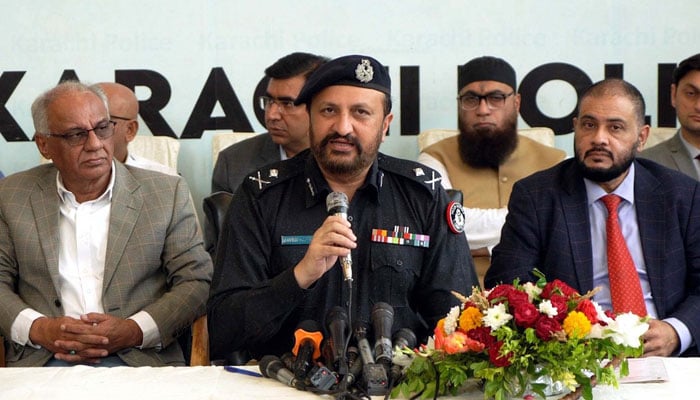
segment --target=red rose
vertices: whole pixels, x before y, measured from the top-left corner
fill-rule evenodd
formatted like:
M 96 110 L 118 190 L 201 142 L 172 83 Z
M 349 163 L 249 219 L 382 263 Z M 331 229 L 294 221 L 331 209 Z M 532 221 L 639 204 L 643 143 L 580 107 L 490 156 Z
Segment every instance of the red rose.
M 557 294 L 553 294 L 551 298 L 549 299 L 552 304 L 552 306 L 556 308 L 558 312 L 556 318 L 559 322 L 563 322 L 566 317 L 568 313 L 568 309 L 567 298 L 561 295 Z
M 542 290 L 541 297 L 545 299 L 550 299 L 553 295 L 557 294 L 562 295 L 568 298 L 579 295 L 577 291 L 562 281 L 557 279 L 548 282 Z
M 585 299 L 577 304 L 576 310 L 582 312 L 587 318 L 591 324 L 596 324 L 598 321 L 597 315 L 597 311 L 593 303 L 589 299 Z
M 491 290 L 488 295 L 488 299 L 491 304 L 496 304 L 502 302 L 507 300 L 510 292 L 515 291 L 515 288 L 511 285 L 507 285 L 501 284 L 503 285 L 498 285 Z M 497 303 L 493 302 L 497 300 Z
M 535 322 L 535 330 L 537 337 L 544 341 L 552 340 L 552 333 L 558 332 L 562 330 L 561 324 L 556 319 L 552 318 L 543 315 Z
M 495 344 L 496 340 L 491 334 L 491 329 L 487 327 L 483 326 L 472 329 L 467 332 L 467 336 L 472 339 L 484 344 L 488 348 L 492 347 Z
M 532 303 L 526 302 L 520 304 L 515 308 L 514 313 L 515 321 L 517 325 L 526 328 L 532 327 L 538 319 L 540 314 L 536 307 Z
M 514 353 L 510 352 L 505 355 L 501 356 L 499 353 L 503 343 L 502 341 L 498 341 L 493 346 L 489 347 L 489 358 L 491 363 L 496 367 L 506 367 L 510 365 Z
M 509 292 L 507 296 L 509 304 L 510 309 L 514 311 L 516 309 L 520 306 L 524 304 L 531 304 L 528 296 L 525 292 L 517 290 L 512 290 L 514 291 Z

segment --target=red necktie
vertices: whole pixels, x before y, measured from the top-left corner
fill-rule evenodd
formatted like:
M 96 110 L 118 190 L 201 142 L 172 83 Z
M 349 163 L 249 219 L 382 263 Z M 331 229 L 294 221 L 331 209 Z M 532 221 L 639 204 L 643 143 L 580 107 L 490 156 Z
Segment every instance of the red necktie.
M 646 316 L 647 312 L 639 278 L 633 261 L 619 225 L 617 208 L 622 199 L 613 193 L 600 198 L 608 210 L 608 217 L 606 223 L 608 267 L 612 304 L 614 313 L 632 312 L 640 316 Z

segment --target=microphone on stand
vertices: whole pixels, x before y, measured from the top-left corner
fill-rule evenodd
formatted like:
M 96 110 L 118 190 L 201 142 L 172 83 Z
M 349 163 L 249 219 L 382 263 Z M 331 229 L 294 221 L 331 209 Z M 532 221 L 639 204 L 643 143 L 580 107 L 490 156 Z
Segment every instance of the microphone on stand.
M 366 392 L 370 395 L 385 395 L 388 391 L 388 382 L 387 371 L 381 364 L 376 364 L 368 341 L 366 335 L 367 327 L 365 323 L 359 321 L 355 324 L 354 331 L 362 362 L 362 384 Z
M 335 306 L 330 310 L 326 316 L 326 327 L 330 335 L 328 342 L 332 359 L 332 363 L 336 371 L 341 375 L 347 374 L 348 368 L 345 351 L 345 344 L 347 340 L 349 332 L 349 320 L 347 312 L 341 306 Z
M 347 196 L 341 192 L 332 192 L 327 195 L 326 201 L 327 211 L 329 215 L 337 215 L 347 220 L 348 200 Z M 339 257 L 340 264 L 342 268 L 345 281 L 352 281 L 352 261 L 351 256 L 349 253 L 347 256 Z
M 394 334 L 393 339 L 394 346 L 400 349 L 406 348 L 413 349 L 417 344 L 417 340 L 416 336 L 413 331 L 407 328 L 402 328 Z M 394 363 L 391 367 L 390 374 L 390 378 L 393 386 L 400 379 L 403 373 L 405 366 Z
M 262 374 L 264 377 L 275 379 L 288 386 L 301 390 L 305 390 L 305 386 L 303 382 L 297 379 L 291 371 L 285 367 L 281 360 L 277 356 L 271 355 L 267 355 L 262 357 L 259 363 L 259 367 Z
M 393 308 L 390 304 L 383 302 L 378 302 L 373 307 L 371 315 L 375 336 L 375 359 L 377 363 L 382 365 L 389 371 L 392 363 L 393 353 L 391 337 L 391 333 L 393 322 Z
M 323 336 L 320 330 L 319 324 L 315 321 L 311 320 L 305 320 L 299 324 L 294 334 L 295 338 L 295 344 L 292 351 L 296 358 L 293 364 L 293 368 L 294 374 L 297 379 L 304 379 L 314 365 L 314 361 L 320 357 L 320 345 L 323 339 Z

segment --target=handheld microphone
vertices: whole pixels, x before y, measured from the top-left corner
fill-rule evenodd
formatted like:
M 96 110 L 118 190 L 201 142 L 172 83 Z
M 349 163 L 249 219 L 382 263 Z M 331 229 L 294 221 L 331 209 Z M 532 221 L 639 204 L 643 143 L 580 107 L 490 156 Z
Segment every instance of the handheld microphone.
M 384 365 L 387 370 L 391 367 L 393 352 L 391 338 L 391 333 L 393 322 L 393 307 L 387 303 L 383 302 L 378 302 L 373 307 L 371 315 L 375 336 L 375 359 L 377 363 Z
M 366 365 L 375 363 L 371 348 L 366 336 L 367 330 L 367 326 L 364 322 L 356 321 L 354 328 L 354 333 L 357 343 L 362 361 Z
M 294 374 L 297 379 L 304 379 L 314 365 L 313 361 L 320 357 L 320 345 L 324 337 L 320 331 L 319 325 L 316 321 L 310 320 L 305 320 L 300 323 L 294 334 L 295 338 L 295 344 L 291 352 L 297 357 L 293 364 L 293 368 Z
M 335 215 L 340 216 L 345 219 L 347 219 L 348 199 L 344 193 L 340 192 L 332 192 L 327 195 L 326 201 L 327 211 L 329 215 Z M 346 256 L 338 258 L 343 271 L 344 279 L 347 281 L 352 281 L 352 262 L 351 255 L 349 254 Z
M 337 372 L 341 375 L 345 375 L 347 372 L 347 365 L 345 353 L 345 344 L 347 341 L 349 319 L 346 310 L 339 306 L 335 306 L 330 310 L 326 316 L 326 327 L 330 334 L 329 344 L 331 351 L 333 365 L 335 366 Z
M 285 367 L 281 360 L 277 356 L 271 355 L 266 355 L 260 360 L 259 365 L 260 370 L 263 376 L 274 379 L 288 386 L 293 387 L 299 390 L 305 390 L 305 386 L 303 382 L 297 379 L 291 371 Z

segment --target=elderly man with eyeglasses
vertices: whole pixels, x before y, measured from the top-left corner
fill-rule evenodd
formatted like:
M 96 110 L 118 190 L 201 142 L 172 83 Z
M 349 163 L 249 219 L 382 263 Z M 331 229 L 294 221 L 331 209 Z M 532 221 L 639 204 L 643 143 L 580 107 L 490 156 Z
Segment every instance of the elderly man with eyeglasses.
M 265 76 L 268 80 L 266 94 L 258 98 L 256 103 L 265 113 L 265 126 L 269 133 L 258 135 L 228 147 L 220 152 L 212 175 L 212 192 L 223 191 L 233 193 L 243 181 L 248 173 L 256 170 L 267 164 L 290 158 L 309 147 L 309 118 L 303 105 L 295 105 L 295 101 L 308 77 L 320 66 L 327 62 L 327 58 L 307 53 L 295 52 L 281 58 L 265 70 Z
M 139 125 L 138 120 L 139 104 L 135 94 L 130 88 L 121 84 L 112 82 L 102 82 L 97 84 L 105 93 L 107 97 L 110 114 L 110 120 L 115 121 L 113 144 L 114 142 L 114 158 L 118 161 L 124 164 L 152 170 L 171 175 L 178 175 L 177 171 L 173 168 L 150 159 L 136 155 L 128 151 L 128 145 L 137 136 Z
M 546 146 L 517 133 L 517 122 L 521 98 L 516 91 L 516 76 L 513 67 L 501 58 L 483 56 L 471 60 L 459 68 L 458 117 L 459 135 L 445 139 L 425 149 L 418 157 L 418 161 L 435 169 L 442 174 L 442 185 L 447 189 L 459 189 L 463 192 L 467 224 L 465 230 L 481 285 L 490 263 L 490 250 L 500 241 L 500 234 L 507 212 L 506 208 L 513 185 L 516 181 L 537 171 L 553 166 L 565 157 L 564 151 Z
M 99 88 L 74 81 L 62 83 L 39 96 L 32 105 L 36 144 L 43 156 L 53 161 L 0 180 L 0 333 L 8 342 L 6 360 L 8 366 L 69 366 L 80 364 L 107 366 L 155 366 L 184 365 L 184 356 L 176 337 L 204 312 L 212 273 L 211 259 L 204 248 L 186 183 L 182 178 L 124 165 L 113 160 L 114 123 L 110 118 L 106 97 Z

